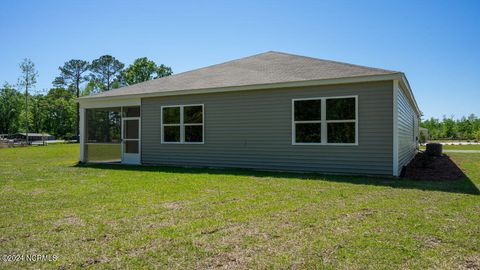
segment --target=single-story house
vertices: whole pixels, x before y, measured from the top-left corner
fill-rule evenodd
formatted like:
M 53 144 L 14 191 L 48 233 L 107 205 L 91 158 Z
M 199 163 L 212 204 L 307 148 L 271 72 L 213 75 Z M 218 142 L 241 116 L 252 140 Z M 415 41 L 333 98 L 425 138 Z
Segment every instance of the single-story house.
M 317 172 L 398 176 L 405 165 L 413 158 L 417 151 L 420 111 L 404 73 L 271 51 L 247 57 L 80 98 L 80 162 L 111 161 L 132 164 L 207 167 L 229 167 L 287 171 L 310 171 Z

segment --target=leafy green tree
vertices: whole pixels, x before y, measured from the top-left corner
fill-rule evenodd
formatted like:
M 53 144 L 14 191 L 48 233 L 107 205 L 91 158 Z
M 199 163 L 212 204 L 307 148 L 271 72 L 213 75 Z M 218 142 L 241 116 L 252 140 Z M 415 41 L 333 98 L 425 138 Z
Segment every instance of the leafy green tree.
M 88 78 L 85 74 L 89 69 L 89 64 L 87 61 L 75 59 L 65 62 L 63 66 L 59 67 L 60 72 L 60 76 L 56 77 L 52 84 L 58 87 L 73 87 L 77 98 L 80 96 L 80 85 L 88 80 Z M 79 105 L 77 102 L 76 107 L 76 128 L 77 142 L 79 137 L 79 124 L 80 116 L 79 109 Z
M 29 59 L 25 58 L 20 65 L 20 67 L 22 74 L 18 81 L 18 86 L 25 90 L 25 111 L 24 115 L 25 123 L 25 131 L 27 135 L 26 138 L 28 144 L 29 119 L 29 117 L 28 110 L 29 112 L 28 104 L 29 90 L 35 87 L 37 76 L 38 78 L 38 73 L 35 69 L 34 63 Z
M 91 76 L 90 74 L 91 80 L 95 81 L 95 87 L 94 92 L 101 91 L 107 91 L 113 89 L 114 83 L 119 81 L 121 72 L 124 68 L 124 64 L 111 55 L 103 55 L 97 59 L 93 60 L 90 66 Z
M 448 117 L 444 117 L 443 122 L 443 128 L 442 132 L 443 134 L 443 138 L 453 139 L 457 139 L 457 127 L 453 117 L 447 118 Z
M 157 67 L 157 71 L 156 72 L 157 74 L 155 78 L 159 78 L 169 76 L 173 74 L 171 67 L 166 66 L 162 64 L 161 65 Z
M 142 57 L 135 60 L 133 64 L 129 65 L 122 73 L 122 79 L 126 85 L 131 85 L 142 82 L 150 80 L 157 78 L 168 76 L 172 74 L 171 68 L 164 65 L 157 66 L 154 61 L 150 60 L 146 57 Z
M 88 80 L 88 78 L 85 74 L 89 69 L 89 64 L 87 61 L 75 59 L 65 62 L 63 66 L 59 67 L 60 75 L 53 80 L 53 85 L 57 87 L 67 87 L 72 86 L 75 91 L 77 97 L 79 97 L 80 91 L 80 85 Z
M 429 135 L 430 139 L 438 139 L 442 137 L 441 132 L 441 125 L 442 125 L 439 120 L 434 118 L 429 118 L 431 119 L 426 120 L 421 123 L 421 126 L 428 129 L 429 131 Z
M 478 142 L 480 142 L 480 129 L 477 129 L 473 134 L 473 139 Z
M 448 118 L 446 117 L 441 121 L 437 120 L 439 119 L 432 118 L 422 121 L 421 126 L 429 130 L 429 134 L 431 139 L 454 139 L 471 140 L 476 139 L 476 133 L 480 128 L 480 118 L 471 113 L 468 117 L 463 117 L 456 120 L 452 117 Z
M 469 118 L 463 117 L 456 123 L 457 135 L 457 137 L 460 138 L 469 139 L 472 137 L 473 133 L 473 127 L 472 123 Z
M 50 101 L 44 95 L 38 94 L 30 97 L 31 103 L 29 110 L 31 123 L 30 124 L 31 131 L 36 133 L 40 133 L 47 132 L 47 130 L 45 126 L 45 122 L 47 118 L 46 109 Z
M 95 93 L 95 89 L 99 89 L 95 80 L 90 80 L 86 85 L 82 91 L 81 90 L 80 96 L 84 96 L 89 95 Z
M 111 86 L 112 89 L 116 89 L 122 87 L 122 83 L 121 83 L 120 79 L 118 80 L 113 82 Z
M 43 124 L 44 130 L 60 138 L 70 137 L 75 134 L 76 126 L 76 122 L 75 118 L 76 112 L 76 106 L 75 97 L 71 91 L 63 88 L 51 88 L 47 95 L 43 97 L 43 101 L 48 101 L 41 103 L 43 112 L 44 110 Z
M 0 134 L 10 134 L 18 132 L 20 121 L 20 117 L 22 109 L 22 94 L 16 91 L 13 87 L 6 82 L 0 90 Z
M 423 144 L 426 143 L 426 139 L 427 141 L 425 134 L 426 133 L 420 132 L 419 135 L 419 143 Z

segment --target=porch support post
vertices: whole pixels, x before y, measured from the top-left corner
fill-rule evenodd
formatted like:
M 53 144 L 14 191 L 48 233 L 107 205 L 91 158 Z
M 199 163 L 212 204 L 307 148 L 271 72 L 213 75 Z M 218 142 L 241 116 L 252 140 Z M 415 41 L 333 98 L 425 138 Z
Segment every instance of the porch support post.
M 86 141 L 85 138 L 86 134 L 85 129 L 86 120 L 85 122 L 85 108 L 81 107 L 80 108 L 79 112 L 80 114 L 79 129 L 80 133 L 79 132 L 80 140 L 80 162 L 86 162 L 86 151 L 85 146 L 86 148 L 85 141 Z

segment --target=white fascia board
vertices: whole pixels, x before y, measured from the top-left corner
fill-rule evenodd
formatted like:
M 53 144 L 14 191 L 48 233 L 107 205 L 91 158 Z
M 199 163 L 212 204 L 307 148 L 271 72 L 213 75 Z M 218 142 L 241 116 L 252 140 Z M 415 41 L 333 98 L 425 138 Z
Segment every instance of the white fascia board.
M 423 114 L 419 108 L 409 84 L 409 83 L 405 75 L 405 74 L 402 73 L 402 76 L 400 81 L 399 82 L 400 88 L 405 94 L 406 95 L 417 114 L 418 117 L 421 117 Z
M 180 95 L 202 94 L 209 93 L 230 92 L 268 89 L 296 87 L 315 86 L 324 85 L 343 84 L 367 82 L 394 80 L 400 80 L 404 74 L 399 72 L 400 73 L 395 73 L 383 75 L 376 75 L 329 79 L 292 82 L 252 85 L 212 88 L 181 90 L 165 91 L 161 92 L 145 93 L 111 96 L 103 96 L 97 97 L 93 96 L 89 96 L 78 98 L 77 101 L 81 103 L 88 101 L 101 100 L 108 100 L 132 98 L 138 98 L 138 99 L 150 97 L 175 96 Z
M 140 106 L 141 104 L 141 98 L 137 97 L 121 97 L 123 98 L 107 99 L 78 99 L 81 108 L 87 109 L 94 108 L 106 108 L 111 107 L 132 106 Z

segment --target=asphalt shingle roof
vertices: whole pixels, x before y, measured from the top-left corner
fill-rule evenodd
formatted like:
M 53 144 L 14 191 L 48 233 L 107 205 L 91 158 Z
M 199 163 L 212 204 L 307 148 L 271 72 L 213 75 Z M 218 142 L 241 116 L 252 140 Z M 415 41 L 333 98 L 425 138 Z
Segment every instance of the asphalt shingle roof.
M 331 79 L 377 75 L 395 74 L 400 72 L 349 64 L 295 55 L 279 52 L 271 51 L 267 52 L 231 61 L 185 72 L 133 85 L 120 88 L 97 94 L 84 97 L 82 98 L 89 98 L 122 96 L 142 94 L 150 94 L 161 92 L 229 87 L 236 86 L 246 86 L 277 83 L 295 82 L 326 79 Z

